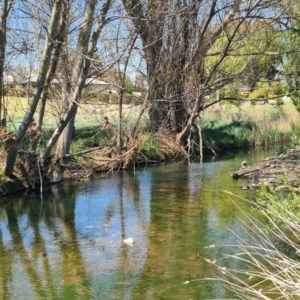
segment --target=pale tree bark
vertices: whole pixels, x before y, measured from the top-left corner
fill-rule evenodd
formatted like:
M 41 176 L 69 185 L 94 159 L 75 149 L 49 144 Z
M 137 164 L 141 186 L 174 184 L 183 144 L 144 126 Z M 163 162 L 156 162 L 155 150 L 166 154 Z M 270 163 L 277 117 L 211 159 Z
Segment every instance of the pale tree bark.
M 66 47 L 68 25 L 70 5 L 69 0 L 64 0 L 63 3 L 61 13 L 60 23 L 57 31 L 56 42 L 54 45 L 54 51 L 53 56 L 49 70 L 48 70 L 45 82 L 45 86 L 41 97 L 39 105 L 37 121 L 36 130 L 36 134 L 33 138 L 31 143 L 31 147 L 30 151 L 35 152 L 39 141 L 41 137 L 43 121 L 44 117 L 47 99 L 49 96 L 49 90 L 51 83 L 54 78 L 60 57 L 64 48 Z M 62 83 L 63 85 L 66 83 Z
M 97 43 L 103 28 L 106 22 L 106 15 L 110 6 L 111 0 L 106 0 L 102 7 L 96 26 L 92 34 L 91 33 L 93 22 L 93 16 L 95 12 L 96 2 L 97 1 L 93 0 L 87 2 L 82 24 L 83 24 L 79 34 L 77 52 L 79 55 L 72 72 L 71 94 L 67 102 L 67 108 L 61 118 L 61 122 L 60 123 L 49 140 L 41 156 L 42 160 L 44 161 L 49 157 L 51 150 L 57 141 L 56 156 L 61 159 L 69 152 L 73 129 L 77 109 L 82 91 L 85 85 L 85 81 L 88 75 L 90 64 L 89 58 L 91 58 L 96 49 Z M 62 170 L 55 180 L 57 181 L 61 180 L 63 169 Z
M 118 127 L 117 146 L 117 154 L 121 156 L 122 148 L 122 124 L 123 120 L 122 116 L 123 110 L 123 101 L 125 89 L 125 84 L 127 72 L 127 70 L 129 62 L 137 37 L 136 33 L 134 36 L 129 38 L 129 43 L 126 48 L 129 48 L 124 63 L 124 69 L 122 73 L 121 70 L 120 65 L 118 66 L 119 72 L 120 85 L 119 96 L 118 117 Z
M 79 98 L 84 84 L 84 80 L 81 80 L 81 76 L 83 68 L 84 68 L 85 56 L 88 55 L 88 46 L 91 34 L 92 27 L 93 23 L 93 17 L 95 12 L 97 1 L 93 0 L 91 1 L 87 1 L 85 8 L 82 24 L 79 35 L 78 41 L 77 52 L 78 58 L 73 70 L 71 82 L 71 89 L 73 85 L 73 90 L 77 92 L 74 95 L 74 92 L 72 98 L 65 98 L 65 102 L 63 105 L 66 109 L 63 114 L 67 113 L 68 107 L 74 103 L 76 104 L 79 103 Z M 68 153 L 70 147 L 73 129 L 74 127 L 75 117 L 77 110 L 77 105 L 74 105 L 73 112 L 74 112 L 60 135 L 56 149 L 56 156 L 63 159 L 63 155 Z
M 4 75 L 3 77 L 5 59 L 6 41 L 6 37 L 7 31 L 6 26 L 8 14 L 9 13 L 8 0 L 2 0 L 1 6 L 0 9 L 0 119 L 5 116 L 5 111 L 3 114 L 3 110 L 4 88 Z
M 51 18 L 49 24 L 48 31 L 46 36 L 44 50 L 43 54 L 39 68 L 37 81 L 34 93 L 31 99 L 28 107 L 22 122 L 19 128 L 16 133 L 13 143 L 11 145 L 7 156 L 5 170 L 4 172 L 6 176 L 12 175 L 18 152 L 20 144 L 25 135 L 30 123 L 31 123 L 34 114 L 38 104 L 45 85 L 46 78 L 50 65 L 52 48 L 55 41 L 55 38 L 60 21 L 60 13 L 62 6 L 63 0 L 58 0 L 54 2 L 52 10 Z

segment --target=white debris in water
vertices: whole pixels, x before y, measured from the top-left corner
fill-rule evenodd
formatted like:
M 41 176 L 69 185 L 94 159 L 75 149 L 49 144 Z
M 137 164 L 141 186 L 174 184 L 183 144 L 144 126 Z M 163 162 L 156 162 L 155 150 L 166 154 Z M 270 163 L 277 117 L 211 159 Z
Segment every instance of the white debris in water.
M 124 243 L 128 245 L 132 245 L 134 242 L 132 237 L 126 239 L 124 239 L 123 242 Z

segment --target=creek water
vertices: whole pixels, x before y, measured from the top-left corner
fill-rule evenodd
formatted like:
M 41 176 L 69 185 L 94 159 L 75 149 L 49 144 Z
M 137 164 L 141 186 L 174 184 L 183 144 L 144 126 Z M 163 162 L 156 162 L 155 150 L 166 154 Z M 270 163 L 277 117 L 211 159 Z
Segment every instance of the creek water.
M 250 211 L 249 203 L 241 199 L 235 198 L 236 207 L 224 189 L 248 199 L 255 196 L 253 191 L 243 191 L 239 188 L 244 182 L 233 180 L 228 173 L 237 170 L 244 159 L 251 164 L 261 160 L 270 153 L 263 151 L 232 154 L 212 162 L 194 162 L 190 164 L 176 163 L 111 174 L 104 178 L 96 178 L 87 182 L 68 182 L 53 186 L 43 193 L 42 200 L 39 193 L 29 193 L 10 196 L 0 202 L 0 299 L 114 299 L 129 300 L 142 299 L 225 299 L 234 298 L 230 292 L 226 291 L 221 281 L 216 280 L 204 281 L 200 279 L 220 276 L 213 266 L 208 264 L 200 256 L 213 260 L 220 259 L 220 264 L 229 267 L 239 267 L 236 262 L 231 262 L 226 259 L 226 253 L 234 253 L 235 249 L 226 245 L 236 243 L 236 237 L 230 230 L 247 240 L 247 235 L 241 228 L 241 221 L 248 222 L 241 210 Z M 122 241 L 132 237 L 134 242 L 131 246 Z M 225 245 L 211 249 L 204 248 L 212 244 Z M 190 284 L 182 284 L 188 280 Z

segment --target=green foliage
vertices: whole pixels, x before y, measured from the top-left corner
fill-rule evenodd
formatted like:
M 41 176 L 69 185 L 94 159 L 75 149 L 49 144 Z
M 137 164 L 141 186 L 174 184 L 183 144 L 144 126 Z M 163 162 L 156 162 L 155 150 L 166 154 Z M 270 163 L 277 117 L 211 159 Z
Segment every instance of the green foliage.
M 294 92 L 291 97 L 291 98 L 293 102 L 293 103 L 298 111 L 299 113 L 300 111 L 300 92 Z
M 261 82 L 257 82 L 256 85 L 255 90 L 250 93 L 249 96 L 250 99 L 264 98 L 268 98 L 269 90 L 270 90 L 270 86 L 268 82 L 266 81 L 259 81 Z
M 298 126 L 295 130 L 295 131 L 291 136 L 291 143 L 294 145 L 292 146 L 299 147 L 300 147 L 300 126 Z
M 89 148 L 101 146 L 112 146 L 112 145 L 114 141 L 114 134 L 113 130 L 103 130 L 99 127 L 83 127 L 76 129 L 76 131 L 75 136 L 71 145 L 71 152 L 75 152 L 80 151 L 84 149 Z
M 82 93 L 81 98 L 83 103 L 109 103 L 111 98 L 113 98 L 113 96 L 117 97 L 118 96 L 107 92 L 91 93 L 85 91 L 83 92 Z
M 255 88 L 249 95 L 248 97 L 251 99 L 264 98 L 269 98 L 286 93 L 287 86 L 286 88 L 281 81 L 268 81 L 264 79 L 261 79 L 260 81 L 256 83 Z
M 131 94 L 133 91 L 134 90 L 134 86 L 131 81 L 129 77 L 126 76 L 124 84 L 124 89 L 125 93 Z
M 233 23 L 233 26 L 229 27 L 212 47 L 205 61 L 205 69 L 208 74 L 223 55 L 222 49 L 230 42 L 230 52 L 222 61 L 218 66 L 217 74 L 219 78 L 231 78 L 233 74 L 238 74 L 237 78 L 219 90 L 222 98 L 227 97 L 240 97 L 244 89 L 248 90 L 253 88 L 262 78 L 271 81 L 275 79 L 276 69 L 281 60 L 281 56 L 271 55 L 248 55 L 252 53 L 271 51 L 277 51 L 283 47 L 283 42 L 280 35 L 274 29 L 271 25 L 263 21 L 258 20 L 254 22 L 243 22 L 236 32 L 237 27 Z M 253 95 L 253 99 L 265 95 L 268 89 L 264 87 L 259 87 L 260 91 Z M 215 54 L 220 53 L 219 56 Z
M 285 48 L 284 49 L 287 53 L 284 58 L 283 70 L 288 87 L 288 91 L 293 95 L 291 97 L 294 104 L 298 111 L 300 111 L 300 92 L 299 94 L 300 86 L 300 68 L 299 70 L 300 58 L 299 53 L 294 51 L 295 49 L 299 49 L 300 45 L 300 24 L 298 14 L 299 16 L 299 4 L 294 3 L 296 4 L 288 6 L 288 14 L 297 17 L 292 17 L 290 21 L 290 25 L 293 30 L 289 30 L 281 34 L 284 41 Z

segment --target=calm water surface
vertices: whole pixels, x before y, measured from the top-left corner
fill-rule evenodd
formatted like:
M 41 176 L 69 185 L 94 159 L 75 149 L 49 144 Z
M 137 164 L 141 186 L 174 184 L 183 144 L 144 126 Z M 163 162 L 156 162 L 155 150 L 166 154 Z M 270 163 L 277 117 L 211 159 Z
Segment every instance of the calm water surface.
M 213 244 L 235 244 L 235 238 L 229 229 L 233 230 L 246 239 L 246 235 L 241 229 L 240 219 L 245 219 L 240 210 L 233 205 L 232 201 L 223 191 L 228 190 L 248 198 L 253 197 L 253 192 L 245 192 L 238 189 L 244 182 L 232 180 L 228 173 L 238 169 L 242 160 L 246 160 L 250 163 L 258 161 L 267 156 L 266 152 L 244 153 L 221 159 L 215 162 L 163 165 L 134 171 L 126 171 L 83 183 L 68 183 L 53 186 L 49 191 L 44 192 L 42 200 L 39 194 L 30 193 L 10 197 L 0 203 L 0 299 L 133 299 L 220 299 L 233 298 L 220 281 L 195 281 L 184 286 L 185 281 L 217 276 L 215 270 L 200 258 L 198 254 L 213 260 L 223 258 L 226 253 L 235 251 L 231 248 L 223 247 L 208 250 L 203 247 Z M 250 211 L 248 203 L 235 199 L 241 208 Z M 220 261 L 224 266 L 237 267 L 236 263 L 225 260 Z M 123 239 L 133 237 L 134 242 L 132 246 L 122 243 Z

